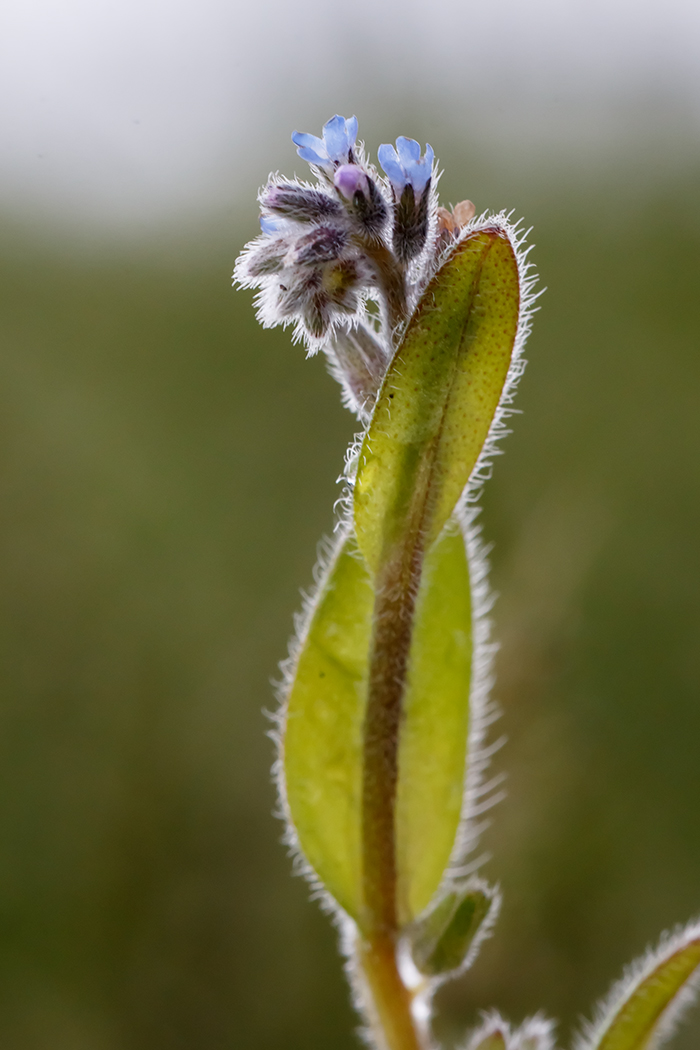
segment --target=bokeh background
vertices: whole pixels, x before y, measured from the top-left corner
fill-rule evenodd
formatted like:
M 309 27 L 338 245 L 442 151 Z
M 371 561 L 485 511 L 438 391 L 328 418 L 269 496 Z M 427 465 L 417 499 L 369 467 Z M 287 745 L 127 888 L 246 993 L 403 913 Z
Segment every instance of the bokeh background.
M 332 113 L 356 114 L 370 150 L 402 133 L 431 142 L 443 164 L 442 199 L 513 210 L 534 227 L 535 258 L 545 286 L 512 428 L 485 495 L 482 522 L 492 552 L 501 730 L 510 738 L 493 765 L 509 772 L 508 797 L 492 814 L 484 873 L 504 887 L 504 916 L 473 971 L 440 994 L 439 1031 L 450 1049 L 484 1007 L 496 1006 L 516 1022 L 539 1008 L 560 1019 L 561 1041 L 626 963 L 666 928 L 700 912 L 700 7 L 692 0 L 361 0 L 340 4 L 315 0 L 3 0 L 0 28 L 0 1041 L 7 1050 L 344 1050 L 357 1045 L 332 931 L 278 842 L 265 710 L 302 586 L 309 586 L 317 539 L 331 528 L 342 454 L 354 428 L 320 359 L 306 360 L 285 334 L 256 328 L 249 295 L 229 288 L 234 255 L 257 228 L 255 190 L 270 170 L 303 169 L 288 138 L 292 129 L 316 131 Z M 679 1049 L 698 1045 L 698 1016 L 677 1040 Z

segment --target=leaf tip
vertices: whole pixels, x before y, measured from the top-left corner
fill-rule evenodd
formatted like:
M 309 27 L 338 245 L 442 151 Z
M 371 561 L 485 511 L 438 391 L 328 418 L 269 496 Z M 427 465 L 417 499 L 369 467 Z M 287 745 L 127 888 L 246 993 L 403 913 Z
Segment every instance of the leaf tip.
M 658 945 L 630 965 L 596 1009 L 593 1020 L 585 1024 L 574 1044 L 574 1050 L 653 1050 L 672 1036 L 688 1007 L 694 1002 L 700 983 L 700 920 L 696 919 L 686 925 L 662 936 Z

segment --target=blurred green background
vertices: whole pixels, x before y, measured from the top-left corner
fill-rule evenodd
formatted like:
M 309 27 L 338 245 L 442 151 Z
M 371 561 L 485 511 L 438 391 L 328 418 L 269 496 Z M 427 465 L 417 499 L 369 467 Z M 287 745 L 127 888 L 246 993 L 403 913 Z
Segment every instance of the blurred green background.
M 317 539 L 330 529 L 344 447 L 355 429 L 320 358 L 307 361 L 284 333 L 257 328 L 248 295 L 230 290 L 234 253 L 256 227 L 253 202 L 186 236 L 166 235 L 135 245 L 50 239 L 7 222 L 2 245 L 0 508 L 0 692 L 2 699 L 0 823 L 0 1043 L 14 1050 L 296 1050 L 357 1045 L 332 931 L 280 846 L 264 713 L 302 586 L 309 586 Z M 492 554 L 499 653 L 496 691 L 509 741 L 493 765 L 509 771 L 508 792 L 483 840 L 492 857 L 483 870 L 504 887 L 505 914 L 473 971 L 440 995 L 440 1030 L 449 1046 L 482 1007 L 497 1006 L 515 1021 L 541 1007 L 569 1026 L 659 931 L 700 911 L 700 487 L 697 464 L 700 441 L 700 211 L 697 169 L 639 179 L 639 157 L 591 180 L 522 186 L 515 176 L 443 154 L 445 200 L 471 194 L 482 207 L 511 203 L 535 228 L 535 259 L 548 290 L 542 299 L 510 435 L 486 491 L 482 520 Z M 691 1047 L 700 1030 L 697 1019 L 677 1045 Z

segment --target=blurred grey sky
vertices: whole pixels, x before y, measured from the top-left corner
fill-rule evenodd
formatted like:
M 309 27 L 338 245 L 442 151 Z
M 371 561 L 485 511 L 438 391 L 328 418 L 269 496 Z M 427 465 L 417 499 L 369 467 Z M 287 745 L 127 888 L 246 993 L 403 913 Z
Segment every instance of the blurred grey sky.
M 696 153 L 700 127 L 700 4 L 695 0 L 397 0 L 271 0 L 253 3 L 235 0 L 4 0 L 0 21 L 0 208 L 22 214 L 56 214 L 106 225 L 150 222 L 209 210 L 251 191 L 271 168 L 295 166 L 289 134 L 293 127 L 318 132 L 321 122 L 337 111 L 359 115 L 361 133 L 373 146 L 399 133 L 429 132 L 432 120 L 455 135 L 505 149 L 508 157 L 532 165 L 544 153 L 591 165 L 623 148 L 637 136 L 660 136 L 670 152 Z M 415 114 L 415 127 L 395 126 L 394 115 Z

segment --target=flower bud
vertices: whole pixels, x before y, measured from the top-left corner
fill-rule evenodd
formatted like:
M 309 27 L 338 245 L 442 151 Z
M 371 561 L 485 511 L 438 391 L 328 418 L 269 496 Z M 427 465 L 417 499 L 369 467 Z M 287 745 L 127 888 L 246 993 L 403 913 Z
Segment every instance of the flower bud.
M 448 209 L 442 206 L 437 209 L 438 230 L 439 234 L 445 233 L 452 236 L 458 232 L 459 226 L 453 213 Z
M 368 177 L 362 169 L 354 164 L 346 164 L 339 167 L 336 171 L 334 177 L 334 185 L 343 196 L 349 201 L 354 201 L 355 194 L 359 193 L 367 198 L 369 194 L 368 183 Z
M 452 211 L 442 207 L 437 208 L 437 226 L 438 238 L 437 245 L 439 249 L 444 248 L 460 234 L 460 230 L 466 226 L 473 218 L 476 212 L 475 205 L 468 199 L 457 204 Z
M 347 164 L 339 167 L 334 174 L 334 183 L 339 193 L 347 203 L 346 206 L 351 216 L 361 227 L 363 232 L 372 235 L 378 235 L 384 226 L 387 216 L 387 206 L 374 180 L 356 164 Z
M 346 230 L 338 226 L 323 225 L 315 227 L 311 232 L 299 238 L 294 245 L 293 254 L 294 262 L 306 266 L 312 266 L 336 260 L 342 253 L 348 242 L 348 234 Z
M 275 240 L 256 244 L 248 254 L 246 262 L 246 270 L 249 277 L 255 279 L 281 272 L 284 266 L 284 260 L 290 245 L 288 240 L 280 238 Z
M 340 217 L 343 211 L 342 206 L 333 196 L 320 190 L 284 182 L 279 184 L 271 183 L 266 186 L 260 196 L 260 203 L 262 207 L 271 211 L 280 216 L 302 223 L 311 223 Z
M 455 205 L 453 212 L 454 218 L 459 227 L 464 227 L 473 219 L 476 213 L 476 206 L 469 200 L 464 200 Z

